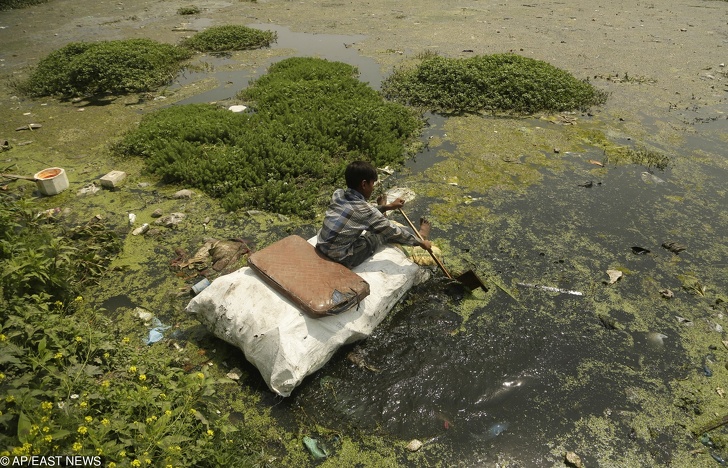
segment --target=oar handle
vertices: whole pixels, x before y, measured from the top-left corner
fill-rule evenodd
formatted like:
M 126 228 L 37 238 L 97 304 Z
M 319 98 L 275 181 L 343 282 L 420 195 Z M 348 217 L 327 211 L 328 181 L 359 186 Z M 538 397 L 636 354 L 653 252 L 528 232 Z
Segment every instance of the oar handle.
M 438 258 L 434 254 L 431 250 L 428 250 L 429 254 L 446 276 L 448 279 L 453 279 L 447 270 Z M 405 219 L 412 230 L 413 230 L 415 234 L 420 240 L 424 240 L 418 230 L 416 229 L 411 221 L 402 209 L 398 209 Z

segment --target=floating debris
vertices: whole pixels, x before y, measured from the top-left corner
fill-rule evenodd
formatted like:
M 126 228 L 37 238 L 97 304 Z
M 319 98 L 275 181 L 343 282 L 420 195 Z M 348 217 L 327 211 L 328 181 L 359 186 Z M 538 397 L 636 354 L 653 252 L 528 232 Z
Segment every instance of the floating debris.
M 42 126 L 41 124 L 31 123 L 26 125 L 16 128 L 16 131 L 30 130 L 31 131 L 41 128 Z
M 637 246 L 634 246 L 630 248 L 635 255 L 645 255 L 650 253 L 652 252 L 648 249 Z
M 408 451 L 414 452 L 419 451 L 417 450 L 421 449 L 424 444 L 419 440 L 418 439 L 414 439 L 410 441 L 406 447 Z
M 662 247 L 676 254 L 678 254 L 683 251 L 687 249 L 687 247 L 683 245 L 677 243 L 675 242 L 667 241 L 662 243 Z
M 665 182 L 664 180 L 660 178 L 649 172 L 642 172 L 641 175 L 642 180 L 647 183 L 651 183 L 660 184 Z
M 588 162 L 591 164 L 596 165 L 602 167 L 604 167 L 604 164 L 602 162 L 594 160 L 589 160 Z
M 537 284 L 523 283 L 517 283 L 518 286 L 529 288 L 533 288 L 542 290 L 550 292 L 554 292 L 578 296 L 583 296 L 584 294 L 579 291 L 570 290 L 548 286 L 541 285 Z
M 607 284 L 613 284 L 617 282 L 623 276 L 623 272 L 622 272 L 618 270 L 608 269 L 610 270 L 605 270 L 609 277 L 609 280 Z
M 575 468 L 583 468 L 584 465 L 580 457 L 574 452 L 566 452 L 564 460 L 565 464 L 570 467 Z
M 307 436 L 303 438 L 303 443 L 315 460 L 322 460 L 327 458 L 328 454 L 324 447 L 321 446 L 317 440 L 311 437 Z
M 590 188 L 593 186 L 593 181 L 590 180 L 582 184 L 577 184 L 581 187 Z
M 348 353 L 346 357 L 351 362 L 360 368 L 368 370 L 372 372 L 379 372 L 379 369 L 371 365 L 366 361 L 364 357 L 360 352 L 353 351 Z
M 100 191 L 102 189 L 93 183 L 90 183 L 77 191 L 77 196 L 93 195 Z
M 674 297 L 674 293 L 669 289 L 663 289 L 659 291 L 662 296 L 668 299 L 670 299 Z
M 236 367 L 226 374 L 226 378 L 227 377 L 233 380 L 239 380 L 242 376 L 242 371 L 238 368 Z
M 180 223 L 184 219 L 186 215 L 180 212 L 176 212 L 169 215 L 160 218 L 155 221 L 155 224 L 160 225 L 167 227 L 171 227 L 175 226 Z
M 693 326 L 693 322 L 689 319 L 679 316 L 675 316 L 678 322 L 679 323 L 683 324 L 686 326 Z
M 132 231 L 132 235 L 137 236 L 146 233 L 149 229 L 149 225 L 148 223 L 144 223 L 143 225 L 137 228 Z

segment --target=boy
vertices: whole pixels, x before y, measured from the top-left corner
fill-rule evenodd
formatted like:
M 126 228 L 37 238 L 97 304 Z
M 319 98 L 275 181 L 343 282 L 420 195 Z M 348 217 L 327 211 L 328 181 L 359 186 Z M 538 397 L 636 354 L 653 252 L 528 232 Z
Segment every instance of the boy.
M 431 252 L 432 246 L 428 239 L 431 227 L 429 221 L 421 218 L 419 232 L 424 240 L 420 240 L 410 231 L 402 228 L 389 221 L 382 213 L 403 207 L 404 200 L 399 198 L 387 205 L 372 206 L 368 202 L 378 178 L 375 168 L 367 162 L 357 161 L 348 164 L 345 173 L 348 190 L 336 189 L 324 219 L 323 226 L 318 235 L 316 249 L 333 260 L 351 268 L 355 267 L 371 256 L 381 245 L 390 242 L 419 246 Z

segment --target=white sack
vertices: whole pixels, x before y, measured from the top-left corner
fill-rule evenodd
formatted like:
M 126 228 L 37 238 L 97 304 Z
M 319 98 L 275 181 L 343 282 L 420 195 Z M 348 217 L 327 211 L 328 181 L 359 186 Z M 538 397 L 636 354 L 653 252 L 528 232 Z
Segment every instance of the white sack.
M 217 337 L 241 349 L 249 361 L 258 368 L 270 389 L 281 396 L 289 396 L 293 389 L 306 377 L 322 367 L 341 346 L 366 338 L 411 287 L 427 279 L 429 272 L 410 261 L 401 250 L 393 246 L 387 246 L 353 270 L 370 284 L 370 294 L 360 304 L 338 315 L 311 319 L 291 302 L 266 284 L 248 267 L 216 279 L 187 305 L 186 311 L 192 313 Z M 315 237 L 307 241 L 315 245 Z

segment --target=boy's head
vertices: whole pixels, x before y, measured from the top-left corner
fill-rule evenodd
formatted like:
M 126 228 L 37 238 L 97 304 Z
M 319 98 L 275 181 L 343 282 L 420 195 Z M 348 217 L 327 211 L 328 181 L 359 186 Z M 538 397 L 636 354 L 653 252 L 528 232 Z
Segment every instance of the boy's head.
M 375 182 L 379 179 L 375 168 L 370 163 L 362 161 L 354 161 L 347 166 L 345 172 L 345 177 L 347 185 L 350 188 L 358 191 L 361 193 L 368 199 L 372 192 Z

